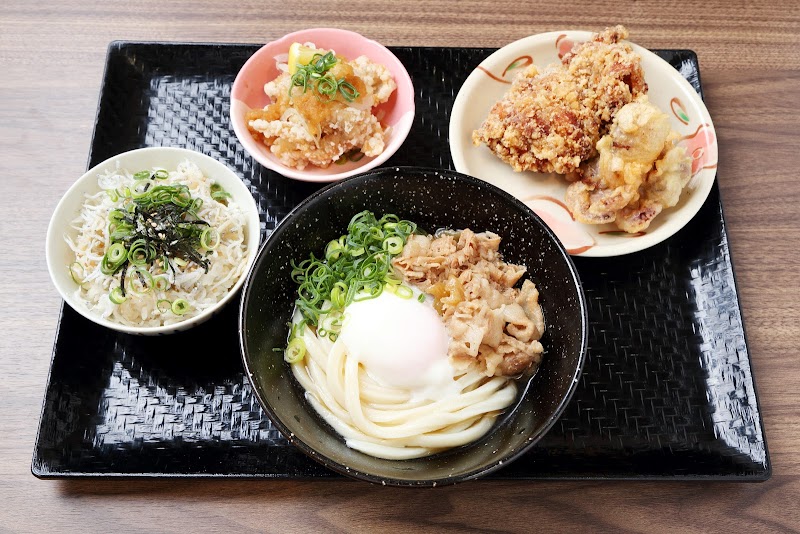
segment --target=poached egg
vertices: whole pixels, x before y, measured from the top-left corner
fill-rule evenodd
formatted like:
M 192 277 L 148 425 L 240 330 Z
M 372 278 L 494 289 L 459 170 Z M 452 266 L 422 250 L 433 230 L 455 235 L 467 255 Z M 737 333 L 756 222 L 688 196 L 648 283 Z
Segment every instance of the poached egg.
M 454 370 L 448 359 L 449 335 L 441 318 L 432 305 L 429 298 L 422 302 L 417 299 L 422 293 L 414 288 L 412 298 L 403 298 L 390 291 L 385 290 L 376 298 L 354 302 L 347 306 L 339 338 L 347 348 L 348 356 L 357 358 L 365 370 L 374 380 L 382 385 L 407 389 L 411 392 L 412 398 L 440 399 L 455 393 Z

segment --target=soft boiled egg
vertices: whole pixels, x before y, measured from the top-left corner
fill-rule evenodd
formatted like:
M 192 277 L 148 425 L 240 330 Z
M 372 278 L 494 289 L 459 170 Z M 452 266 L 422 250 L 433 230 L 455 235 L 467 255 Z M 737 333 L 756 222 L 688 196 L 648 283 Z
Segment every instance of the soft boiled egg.
M 404 298 L 385 289 L 377 298 L 354 302 L 347 306 L 339 338 L 347 349 L 348 356 L 357 358 L 368 374 L 377 382 L 386 386 L 408 389 L 414 398 L 440 399 L 452 393 L 455 385 L 453 368 L 448 358 L 449 335 L 441 318 L 428 301 L 420 302 L 416 290 L 411 298 Z

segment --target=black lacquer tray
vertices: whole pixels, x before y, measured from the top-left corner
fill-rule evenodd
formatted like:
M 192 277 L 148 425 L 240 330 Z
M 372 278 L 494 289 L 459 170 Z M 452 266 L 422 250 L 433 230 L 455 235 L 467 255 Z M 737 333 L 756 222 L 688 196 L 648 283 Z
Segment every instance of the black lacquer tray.
M 683 230 L 659 245 L 639 253 L 612 259 L 576 259 L 589 304 L 590 350 L 578 390 L 560 420 L 532 451 L 491 477 L 568 479 L 585 478 L 766 480 L 771 470 L 747 347 L 717 184 L 699 213 Z M 241 364 L 237 338 L 237 300 L 221 314 L 193 331 L 160 338 L 133 337 L 96 326 L 65 305 L 62 309 L 31 471 L 39 477 L 96 476 L 337 477 L 296 450 L 276 431 L 256 401 Z M 286 179 L 254 162 L 237 141 L 228 118 L 230 87 L 240 67 L 258 47 L 247 45 L 133 43 L 115 42 L 110 47 L 89 163 L 90 167 L 123 151 L 146 146 L 178 146 L 196 150 L 223 161 L 244 179 L 258 202 L 264 236 L 294 206 L 318 187 Z M 493 49 L 392 48 L 411 73 L 416 89 L 417 117 L 406 143 L 386 164 L 452 168 L 447 139 L 449 115 L 456 92 L 474 67 Z M 656 51 L 701 91 L 696 54 L 685 49 Z

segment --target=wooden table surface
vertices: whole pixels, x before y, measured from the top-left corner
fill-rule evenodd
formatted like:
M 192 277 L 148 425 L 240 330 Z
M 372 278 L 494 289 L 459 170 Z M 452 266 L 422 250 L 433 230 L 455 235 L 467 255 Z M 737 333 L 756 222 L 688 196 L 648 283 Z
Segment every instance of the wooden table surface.
M 800 414 L 796 402 L 800 379 L 797 265 L 800 231 L 796 222 L 800 195 L 798 131 L 800 96 L 800 10 L 795 3 L 708 0 L 691 8 L 676 0 L 626 2 L 602 0 L 589 3 L 480 0 L 436 4 L 422 0 L 366 1 L 308 1 L 296 4 L 271 0 L 106 2 L 102 1 L 6 0 L 0 12 L 0 176 L 7 189 L 0 201 L 0 532 L 11 531 L 298 531 L 307 530 L 371 532 L 377 530 L 458 531 L 469 527 L 494 531 L 555 530 L 641 531 L 794 530 L 800 528 Z M 598 29 L 624 22 L 634 41 L 648 48 L 692 48 L 699 56 L 707 104 L 716 126 L 720 144 L 718 173 L 760 402 L 773 466 L 773 477 L 766 483 L 501 482 L 486 481 L 433 490 L 401 490 L 348 481 L 218 481 L 208 480 L 40 481 L 30 474 L 30 461 L 47 377 L 60 300 L 45 271 L 44 246 L 47 220 L 64 190 L 85 171 L 107 45 L 111 40 L 130 40 L 263 43 L 304 27 L 331 26 L 355 30 L 388 45 L 499 46 L 531 34 L 562 29 Z

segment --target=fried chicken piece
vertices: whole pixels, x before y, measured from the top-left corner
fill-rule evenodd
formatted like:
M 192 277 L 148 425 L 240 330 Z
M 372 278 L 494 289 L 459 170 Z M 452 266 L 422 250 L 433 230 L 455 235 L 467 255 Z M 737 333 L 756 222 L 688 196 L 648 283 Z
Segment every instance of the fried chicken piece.
M 590 41 L 578 45 L 562 59 L 562 64 L 551 64 L 542 73 L 534 66 L 529 67 L 518 76 L 505 96 L 494 105 L 481 127 L 472 134 L 473 143 L 477 146 L 484 142 L 500 159 L 510 164 L 515 171 L 555 172 L 565 174 L 575 171 L 582 162 L 594 155 L 596 143 L 605 132 L 616 111 L 647 90 L 639 57 L 627 43 L 619 43 L 629 35 L 625 27 L 617 26 L 594 35 Z
M 679 137 L 670 127 L 669 118 L 643 95 L 618 111 L 608 133 L 595 146 L 600 155 L 583 165 L 574 175 L 580 180 L 568 186 L 565 201 L 577 221 L 590 224 L 616 223 L 621 230 L 632 233 L 644 230 L 663 209 L 677 204 L 680 194 L 690 177 L 691 161 L 683 147 L 675 144 Z
M 264 143 L 285 165 L 301 170 L 310 165 L 325 168 L 351 150 L 357 149 L 367 156 L 376 156 L 383 152 L 389 132 L 371 112 L 371 108 L 388 100 L 396 85 L 388 69 L 362 56 L 350 62 L 340 61 L 328 71 L 332 78 L 345 80 L 352 85 L 359 94 L 359 98 L 350 104 L 339 93 L 332 99 L 324 97 L 312 89 L 305 91 L 293 86 L 288 72 L 284 72 L 275 79 L 265 85 L 265 92 L 273 102 L 262 110 L 256 109 L 248 112 L 245 119 L 249 130 L 256 139 Z M 292 98 L 288 98 L 291 86 Z

